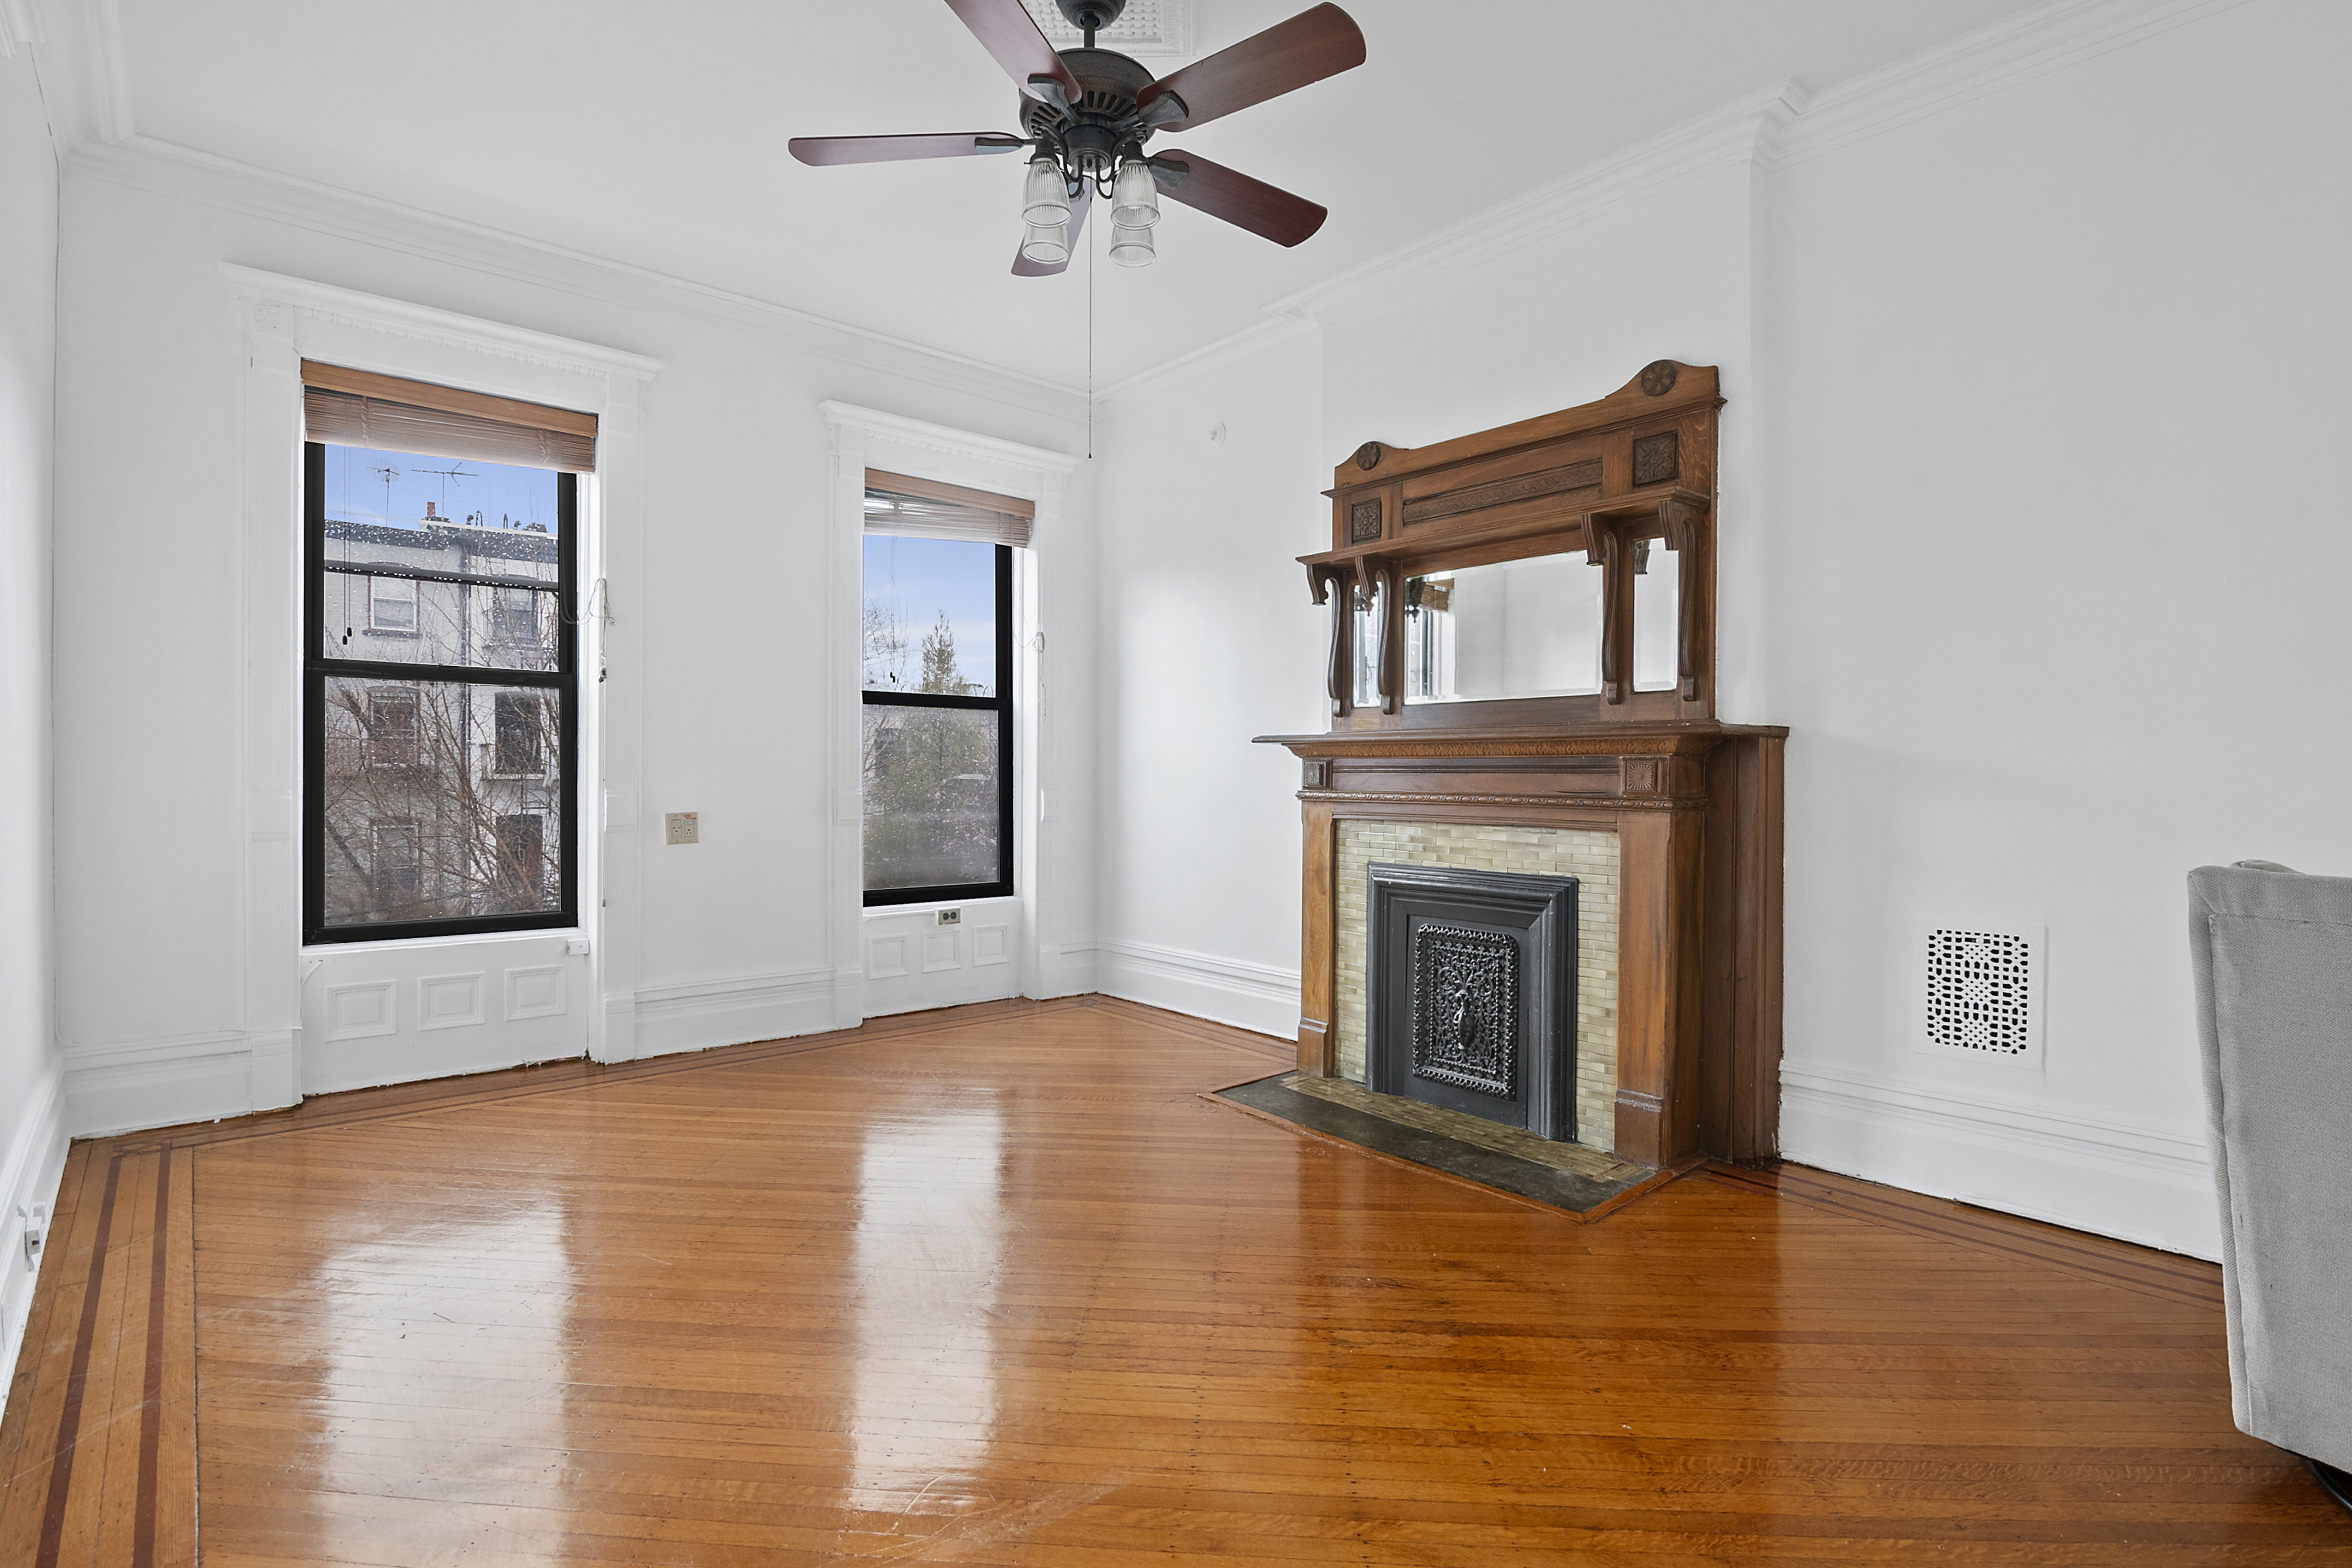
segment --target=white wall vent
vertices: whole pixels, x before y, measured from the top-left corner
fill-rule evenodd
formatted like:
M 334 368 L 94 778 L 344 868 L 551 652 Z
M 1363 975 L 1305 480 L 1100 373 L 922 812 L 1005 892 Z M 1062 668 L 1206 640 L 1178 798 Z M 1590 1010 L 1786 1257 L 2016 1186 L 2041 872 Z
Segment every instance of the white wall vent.
M 1097 47 L 1139 58 L 1187 56 L 1192 52 L 1192 33 L 1193 0 L 1129 0 L 1117 23 L 1097 34 Z M 1084 35 L 1063 17 L 1055 0 L 1024 0 L 1024 5 L 1055 49 L 1080 47 Z
M 2039 1068 L 2043 1013 L 2042 976 L 2045 932 L 2034 930 L 1972 924 L 1926 925 L 1914 947 L 1917 977 L 1916 1044 L 1938 1054 Z

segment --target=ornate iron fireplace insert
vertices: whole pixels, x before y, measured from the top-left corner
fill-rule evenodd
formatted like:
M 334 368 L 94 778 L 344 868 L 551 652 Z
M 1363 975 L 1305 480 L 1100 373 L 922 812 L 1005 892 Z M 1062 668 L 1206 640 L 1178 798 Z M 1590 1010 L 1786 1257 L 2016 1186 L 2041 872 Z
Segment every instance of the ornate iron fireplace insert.
M 1419 865 L 1375 863 L 1368 867 L 1367 1029 L 1369 1088 L 1514 1126 L 1559 1142 L 1576 1142 L 1574 1094 L 1578 879 Z

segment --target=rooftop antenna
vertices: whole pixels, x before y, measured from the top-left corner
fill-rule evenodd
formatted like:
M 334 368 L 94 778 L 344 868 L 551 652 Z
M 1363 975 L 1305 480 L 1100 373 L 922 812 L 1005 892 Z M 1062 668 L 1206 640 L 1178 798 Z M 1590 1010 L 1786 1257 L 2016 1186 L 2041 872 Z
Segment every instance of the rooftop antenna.
M 382 515 L 382 521 L 386 525 L 391 525 L 390 508 L 392 489 L 394 481 L 401 477 L 401 470 L 389 465 L 373 467 L 369 470 L 383 478 L 386 489 L 386 499 Z
M 446 510 L 446 492 L 450 482 L 454 479 L 461 483 L 464 477 L 475 477 L 465 469 L 461 459 L 457 467 L 447 470 L 416 470 L 421 474 L 439 475 L 443 479 L 440 504 L 445 515 Z

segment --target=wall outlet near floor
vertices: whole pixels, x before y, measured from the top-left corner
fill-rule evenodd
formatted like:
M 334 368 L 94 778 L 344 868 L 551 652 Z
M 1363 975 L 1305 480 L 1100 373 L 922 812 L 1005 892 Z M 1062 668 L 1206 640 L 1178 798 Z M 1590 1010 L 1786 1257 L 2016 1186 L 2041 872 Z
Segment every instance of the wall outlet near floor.
M 28 1267 L 37 1267 L 48 1226 L 48 1210 L 46 1205 L 34 1205 L 29 1210 L 19 1205 L 17 1211 L 22 1226 L 22 1242 Z
M 698 843 L 698 813 L 693 812 L 667 813 L 665 817 L 667 843 L 670 845 L 691 844 Z
M 961 908 L 956 909 L 942 909 L 936 911 L 936 924 L 941 926 L 960 925 L 961 917 Z

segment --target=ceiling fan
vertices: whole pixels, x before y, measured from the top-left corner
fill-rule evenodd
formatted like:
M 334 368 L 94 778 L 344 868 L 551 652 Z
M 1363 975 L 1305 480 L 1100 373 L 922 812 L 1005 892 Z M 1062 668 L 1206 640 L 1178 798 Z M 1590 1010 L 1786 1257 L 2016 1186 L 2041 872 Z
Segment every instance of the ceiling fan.
M 1155 133 L 1194 127 L 1354 68 L 1367 58 L 1362 34 L 1344 10 L 1325 3 L 1159 79 L 1131 58 L 1095 47 L 1095 33 L 1116 23 L 1128 0 L 1054 0 L 1064 18 L 1083 31 L 1083 47 L 1056 52 L 1019 0 L 946 0 L 1020 88 L 1022 132 L 793 138 L 789 149 L 803 163 L 824 165 L 983 155 L 1030 150 L 1023 214 L 1029 229 L 1013 267 L 1015 276 L 1046 276 L 1065 271 L 1095 195 L 1113 202 L 1110 259 L 1124 266 L 1148 265 L 1154 258 L 1160 193 L 1285 246 L 1297 246 L 1316 233 L 1328 215 L 1326 208 L 1204 158 L 1174 150 L 1147 155 L 1143 146 Z

